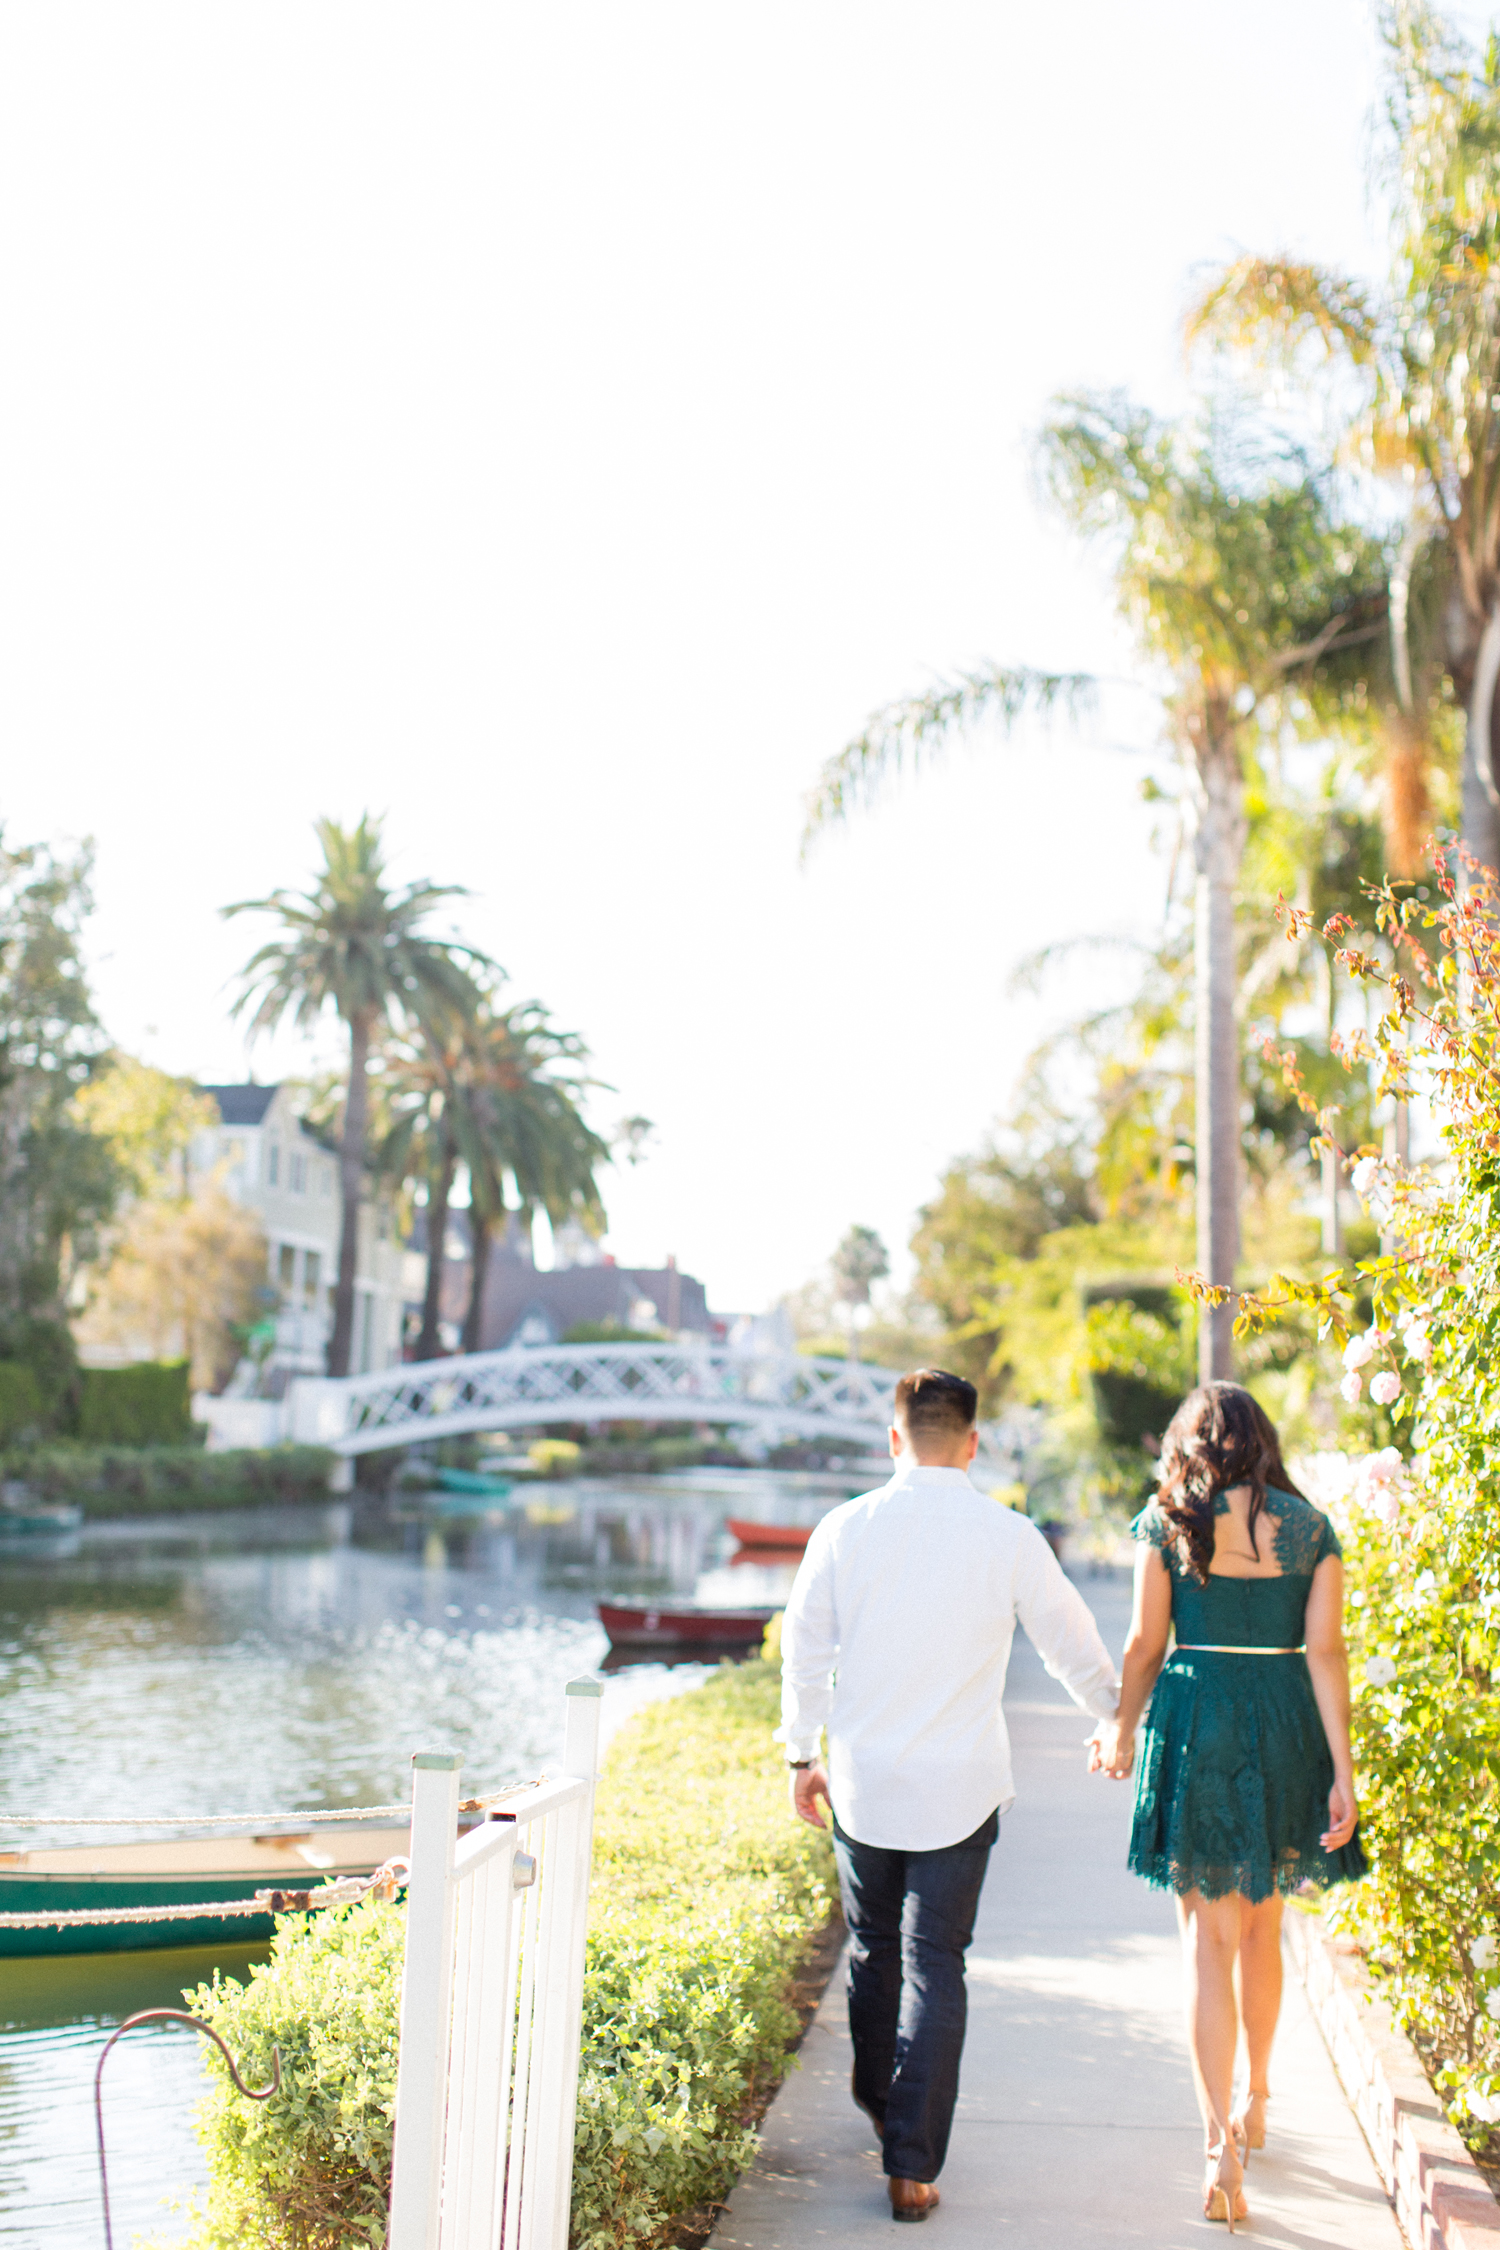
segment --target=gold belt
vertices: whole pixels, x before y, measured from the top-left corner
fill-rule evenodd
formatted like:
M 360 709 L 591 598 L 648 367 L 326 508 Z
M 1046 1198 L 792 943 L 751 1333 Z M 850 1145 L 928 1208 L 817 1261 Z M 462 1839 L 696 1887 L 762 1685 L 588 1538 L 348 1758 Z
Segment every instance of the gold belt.
M 1286 1647 L 1249 1646 L 1238 1644 L 1185 1644 L 1177 1643 L 1172 1653 L 1223 1653 L 1269 1655 L 1304 1653 L 1304 1646 Z

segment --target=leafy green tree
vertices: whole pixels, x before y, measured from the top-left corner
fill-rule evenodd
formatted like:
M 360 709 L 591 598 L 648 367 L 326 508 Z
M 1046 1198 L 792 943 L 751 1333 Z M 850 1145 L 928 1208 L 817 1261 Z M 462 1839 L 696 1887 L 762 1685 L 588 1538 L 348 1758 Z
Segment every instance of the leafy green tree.
M 7 848 L 0 844 L 0 1358 L 28 1363 L 38 1378 L 49 1415 L 64 1414 L 75 1361 L 64 1314 L 64 1292 L 73 1267 L 92 1254 L 124 1181 L 107 1141 L 91 1130 L 75 1109 L 75 1097 L 99 1067 L 108 1049 L 90 997 L 82 954 L 82 931 L 92 907 L 89 852 L 65 859 L 42 846 Z
M 1383 291 L 1337 271 L 1282 256 L 1242 257 L 1216 277 L 1190 315 L 1189 336 L 1248 353 L 1279 380 L 1297 377 L 1324 402 L 1347 395 L 1346 451 L 1393 481 L 1403 497 L 1405 530 L 1391 557 L 1392 682 L 1386 724 L 1389 865 L 1405 877 L 1419 872 L 1426 805 L 1425 763 L 1446 726 L 1448 682 L 1463 714 L 1462 831 L 1466 847 L 1485 865 L 1500 865 L 1496 689 L 1500 676 L 1500 47 L 1492 36 L 1478 56 L 1433 8 L 1403 0 L 1383 13 L 1388 60 L 1386 169 L 1394 192 L 1392 267 Z
M 368 1164 L 369 1071 L 373 1044 L 384 1025 L 408 1026 L 478 1006 L 474 970 L 493 966 L 484 955 L 456 940 L 434 937 L 424 926 L 441 900 L 465 894 L 460 887 L 417 881 L 396 891 L 388 882 L 380 823 L 367 814 L 350 830 L 327 818 L 314 824 L 325 860 L 309 892 L 276 891 L 261 899 L 238 902 L 222 910 L 228 916 L 254 912 L 275 917 L 281 931 L 259 948 L 244 967 L 235 1013 L 248 1015 L 252 1035 L 272 1031 L 286 1019 L 310 1031 L 332 1011 L 348 1032 L 349 1057 L 340 1148 L 342 1216 L 334 1321 L 327 1362 L 330 1375 L 347 1375 L 351 1355 L 359 1215 Z
M 1239 1253 L 1241 1068 L 1236 1020 L 1235 894 L 1246 831 L 1245 758 L 1259 740 L 1339 722 L 1368 700 L 1368 678 L 1386 662 L 1387 563 L 1380 542 L 1343 521 L 1332 479 L 1288 447 L 1267 445 L 1227 418 L 1173 425 L 1113 394 L 1064 400 L 1039 441 L 1039 464 L 1046 488 L 1075 529 L 1109 548 L 1119 605 L 1162 688 L 1164 721 L 1182 762 L 1193 827 L 1196 876 L 1195 969 L 1197 1257 L 1203 1273 L 1233 1276 Z M 1010 727 L 1024 712 L 1086 697 L 1083 677 L 991 669 L 884 711 L 826 767 L 810 803 L 809 834 L 842 814 L 904 763 L 920 761 L 957 726 L 989 710 Z M 1205 1380 L 1229 1374 L 1232 1324 L 1219 1306 L 1205 1310 L 1200 1326 L 1200 1369 Z

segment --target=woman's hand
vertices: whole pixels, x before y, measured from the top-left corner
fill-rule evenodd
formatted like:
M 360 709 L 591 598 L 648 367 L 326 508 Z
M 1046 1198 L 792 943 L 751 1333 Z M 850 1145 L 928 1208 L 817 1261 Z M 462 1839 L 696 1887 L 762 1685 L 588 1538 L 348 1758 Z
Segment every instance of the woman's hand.
M 1101 1723 L 1088 1743 L 1090 1772 L 1102 1772 L 1114 1779 L 1128 1778 L 1133 1769 L 1135 1753 L 1134 1732 L 1124 1733 L 1117 1721 L 1107 1720 Z
M 1352 1776 L 1337 1777 L 1329 1795 L 1329 1828 L 1320 1839 L 1322 1849 L 1330 1852 L 1339 1849 L 1351 1840 L 1357 1821 L 1357 1809 Z

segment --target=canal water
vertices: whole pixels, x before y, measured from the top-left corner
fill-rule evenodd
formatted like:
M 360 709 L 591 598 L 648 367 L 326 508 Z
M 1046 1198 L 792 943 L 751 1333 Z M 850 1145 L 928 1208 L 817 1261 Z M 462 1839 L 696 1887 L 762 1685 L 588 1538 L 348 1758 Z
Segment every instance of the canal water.
M 71 1815 L 269 1811 L 405 1800 L 414 1748 L 461 1748 L 465 1794 L 534 1772 L 560 1754 L 565 1681 L 609 1663 L 595 1601 L 685 1596 L 719 1607 L 780 1603 L 791 1583 L 790 1565 L 738 1563 L 726 1516 L 805 1525 L 875 1479 L 705 1471 L 694 1476 L 529 1487 L 488 1512 L 440 1517 L 415 1505 L 359 1499 L 320 1508 L 120 1522 L 88 1528 L 71 1554 L 0 1564 L 0 1807 Z M 7 2250 L 77 2250 L 102 2242 L 94 2139 L 92 2069 L 108 2029 L 132 2011 L 171 2004 L 217 1967 L 241 1976 L 257 1954 L 229 1938 L 214 1949 L 0 1963 L 0 2244 Z M 135 2032 L 112 2052 L 105 2088 L 116 2250 L 141 2233 L 169 2240 L 185 2227 L 167 2206 L 203 2180 L 191 2113 L 201 2085 L 201 2040 L 172 2027 Z M 608 1731 L 642 1703 L 703 1675 L 653 1662 L 610 1671 L 603 1710 Z M 87 1830 L 29 1835 L 31 1843 L 91 1840 Z

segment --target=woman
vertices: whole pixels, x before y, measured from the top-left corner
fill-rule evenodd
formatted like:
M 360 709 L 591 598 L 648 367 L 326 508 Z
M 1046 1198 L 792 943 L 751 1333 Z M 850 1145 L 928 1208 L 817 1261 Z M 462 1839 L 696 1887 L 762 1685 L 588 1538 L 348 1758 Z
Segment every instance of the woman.
M 1138 1543 L 1134 1613 L 1125 1653 L 1119 1715 L 1096 1735 L 1090 1767 L 1124 1779 L 1133 1766 L 1135 1729 L 1149 1701 L 1129 1854 L 1131 1869 L 1175 1894 L 1185 1953 L 1189 2047 L 1207 2139 L 1204 2216 L 1229 2222 L 1247 2217 L 1243 2159 L 1265 2141 L 1269 2061 L 1281 1997 L 1280 1923 L 1283 1895 L 1305 1883 L 1354 1881 L 1367 1869 L 1358 1839 L 1350 1741 L 1341 1551 L 1328 1520 L 1291 1486 L 1271 1421 L 1247 1391 L 1222 1381 L 1199 1388 L 1182 1403 L 1162 1439 L 1158 1496 L 1131 1525 Z M 1238 2115 L 1231 2114 L 1233 2072 L 1241 2025 L 1249 2054 L 1248 2094 Z

